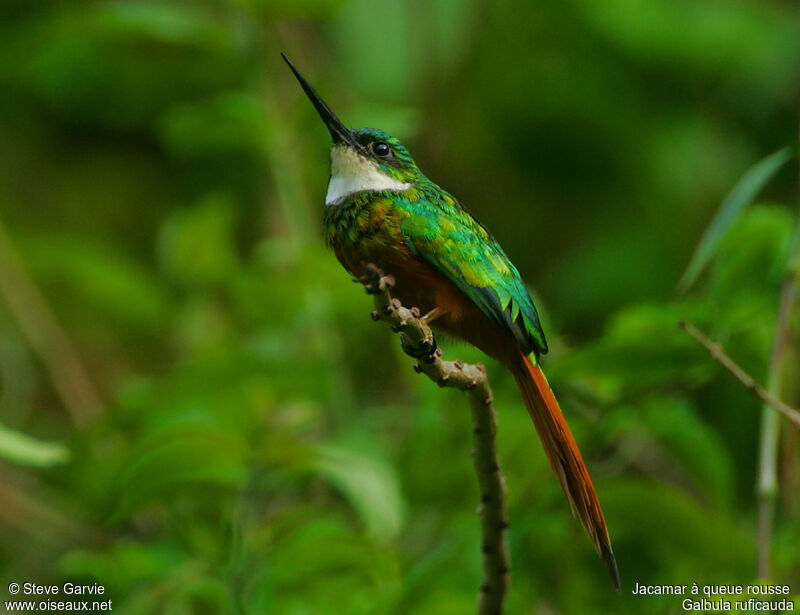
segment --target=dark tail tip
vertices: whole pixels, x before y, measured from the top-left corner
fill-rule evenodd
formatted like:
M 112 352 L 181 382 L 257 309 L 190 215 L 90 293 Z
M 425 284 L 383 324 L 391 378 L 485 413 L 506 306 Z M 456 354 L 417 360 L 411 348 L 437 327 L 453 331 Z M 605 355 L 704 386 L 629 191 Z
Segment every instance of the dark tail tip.
M 600 555 L 607 567 L 611 576 L 614 588 L 618 594 L 621 593 L 620 580 L 616 560 L 610 545 L 609 543 L 603 543 L 600 548 Z

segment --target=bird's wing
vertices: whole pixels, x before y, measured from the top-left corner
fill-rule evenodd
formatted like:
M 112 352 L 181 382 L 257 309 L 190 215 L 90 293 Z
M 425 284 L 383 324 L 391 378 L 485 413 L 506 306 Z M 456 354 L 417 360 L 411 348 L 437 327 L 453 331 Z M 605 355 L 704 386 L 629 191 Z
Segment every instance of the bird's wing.
M 505 254 L 500 246 L 477 219 L 464 209 L 449 195 L 437 192 L 436 196 L 403 203 L 407 214 L 399 222 L 399 228 L 409 249 L 429 263 L 454 283 L 496 324 L 512 333 L 526 354 L 533 352 L 538 356 L 547 352 L 547 345 L 535 306 L 518 271 Z

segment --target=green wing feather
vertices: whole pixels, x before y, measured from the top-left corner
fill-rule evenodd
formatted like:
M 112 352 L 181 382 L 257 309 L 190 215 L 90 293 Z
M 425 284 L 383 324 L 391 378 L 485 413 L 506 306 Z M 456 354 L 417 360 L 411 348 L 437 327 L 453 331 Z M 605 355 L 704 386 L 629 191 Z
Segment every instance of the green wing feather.
M 482 225 L 451 196 L 438 190 L 434 192 L 423 191 L 418 200 L 404 201 L 402 208 L 407 215 L 400 215 L 399 228 L 409 248 L 432 265 L 454 283 L 496 324 L 512 333 L 526 354 L 533 352 L 538 356 L 547 352 L 547 344 L 540 323 L 537 311 L 519 273 L 500 246 Z

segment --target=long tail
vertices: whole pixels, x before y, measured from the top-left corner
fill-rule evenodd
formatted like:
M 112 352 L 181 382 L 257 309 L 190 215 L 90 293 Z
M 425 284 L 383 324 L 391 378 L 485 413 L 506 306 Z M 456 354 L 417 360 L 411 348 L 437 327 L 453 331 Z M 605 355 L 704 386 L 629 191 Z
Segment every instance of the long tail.
M 620 581 L 603 514 L 592 482 L 577 445 L 552 391 L 542 371 L 522 354 L 519 364 L 513 371 L 526 405 L 554 471 L 568 500 L 573 513 L 578 515 L 584 527 L 610 572 L 615 589 L 620 592 Z

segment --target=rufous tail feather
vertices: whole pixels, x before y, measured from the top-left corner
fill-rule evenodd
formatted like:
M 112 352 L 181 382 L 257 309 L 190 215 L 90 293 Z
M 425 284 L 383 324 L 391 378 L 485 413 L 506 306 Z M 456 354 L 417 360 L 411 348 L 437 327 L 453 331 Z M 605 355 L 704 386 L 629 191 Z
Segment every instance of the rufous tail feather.
M 609 569 L 615 589 L 620 592 L 620 582 L 615 558 L 612 550 L 604 517 L 593 484 L 578 447 L 551 389 L 541 369 L 533 364 L 528 357 L 521 355 L 521 359 L 514 373 L 527 408 L 536 428 L 552 467 L 570 504 L 573 514 L 577 514 L 602 559 Z

